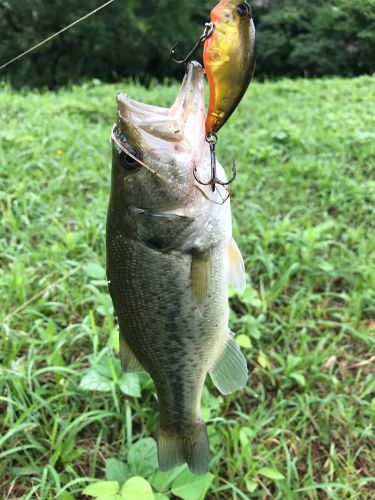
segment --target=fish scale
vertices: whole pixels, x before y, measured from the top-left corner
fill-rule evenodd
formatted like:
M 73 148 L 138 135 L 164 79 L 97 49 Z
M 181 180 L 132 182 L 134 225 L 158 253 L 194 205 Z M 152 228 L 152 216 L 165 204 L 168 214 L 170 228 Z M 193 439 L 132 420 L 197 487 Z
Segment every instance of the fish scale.
M 189 254 L 184 255 L 185 264 L 169 255 L 160 255 L 152 249 L 138 249 L 136 245 L 129 245 L 121 253 L 120 262 L 112 261 L 110 267 L 115 266 L 116 273 L 111 274 L 111 294 L 115 297 L 120 296 L 120 291 L 126 289 L 123 303 L 115 306 L 119 318 L 120 326 L 126 333 L 128 342 L 134 353 L 140 355 L 143 365 L 153 378 L 158 389 L 158 394 L 163 402 L 160 408 L 166 408 L 168 412 L 161 412 L 161 427 L 176 430 L 181 426 L 181 422 L 191 421 L 190 409 L 199 406 L 204 379 L 209 367 L 206 352 L 210 352 L 216 339 L 215 328 L 218 323 L 217 317 L 209 317 L 228 307 L 226 301 L 214 300 L 209 311 L 204 314 L 197 313 L 198 306 L 194 302 L 194 298 L 190 289 L 178 285 L 186 282 L 191 269 Z M 184 372 L 186 381 L 183 385 L 178 383 L 178 374 Z M 223 329 L 227 323 L 227 313 L 222 319 Z M 190 383 L 193 379 L 197 391 L 192 391 Z M 170 419 L 169 411 L 170 407 L 175 411 Z M 211 324 L 215 325 L 212 331 L 206 327 Z M 197 386 L 196 378 L 201 379 L 201 385 Z M 175 295 L 171 301 L 171 292 Z M 192 357 L 193 363 L 187 361 Z M 142 262 L 138 259 L 142 254 Z

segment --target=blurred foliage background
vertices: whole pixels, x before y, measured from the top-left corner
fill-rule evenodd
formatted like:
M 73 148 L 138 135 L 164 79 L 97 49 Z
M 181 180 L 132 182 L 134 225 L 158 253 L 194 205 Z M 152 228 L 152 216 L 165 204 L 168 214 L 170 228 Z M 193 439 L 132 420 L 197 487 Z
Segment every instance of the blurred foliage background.
M 94 78 L 109 82 L 117 81 L 125 77 L 134 77 L 147 84 L 151 79 L 180 76 L 181 68 L 170 62 L 169 49 L 175 41 L 180 41 L 179 50 L 183 55 L 198 38 L 216 0 L 149 0 L 142 2 L 135 0 L 116 0 L 113 4 L 31 54 L 20 63 L 14 64 L 1 73 L 14 87 L 46 86 L 50 88 Z M 375 69 L 375 0 L 314 0 L 252 0 L 252 4 L 257 31 L 258 50 L 256 76 L 260 79 L 286 76 L 291 77 L 332 75 L 353 76 L 372 73 Z M 56 0 L 52 3 L 45 0 L 0 0 L 0 65 L 11 58 L 100 5 L 101 0 Z
M 144 374 L 122 374 L 118 354 L 118 332 L 105 276 L 105 222 L 109 191 L 111 146 L 108 139 L 116 112 L 114 97 L 120 86 L 136 100 L 169 107 L 178 92 L 178 83 L 154 81 L 182 76 L 184 68 L 169 61 L 169 47 L 177 40 L 182 55 L 192 47 L 217 0 L 116 0 L 112 5 L 0 72 L 10 82 L 0 84 L 0 499 L 80 500 L 84 498 L 181 500 L 374 500 L 375 484 L 375 175 L 375 114 L 368 111 L 375 98 L 375 77 L 349 77 L 375 71 L 375 0 L 252 0 L 258 43 L 257 79 L 278 79 L 254 83 L 221 136 L 217 154 L 227 171 L 235 158 L 239 176 L 232 190 L 234 235 L 244 256 L 249 284 L 241 297 L 230 291 L 230 327 L 248 360 L 250 376 L 246 388 L 223 399 L 208 380 L 202 398 L 203 416 L 207 423 L 213 457 L 209 474 L 196 478 L 183 468 L 161 474 L 156 455 L 157 402 L 152 381 Z M 0 65 L 99 6 L 106 0 L 0 0 Z M 112 84 L 129 77 L 140 81 Z

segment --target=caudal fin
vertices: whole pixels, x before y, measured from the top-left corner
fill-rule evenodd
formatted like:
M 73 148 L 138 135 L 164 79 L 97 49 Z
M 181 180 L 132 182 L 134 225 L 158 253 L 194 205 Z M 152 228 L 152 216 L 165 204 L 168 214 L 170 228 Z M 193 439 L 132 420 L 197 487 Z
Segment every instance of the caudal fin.
M 161 471 L 167 471 L 179 465 L 186 463 L 193 474 L 201 475 L 207 473 L 209 469 L 209 465 L 211 457 L 206 426 L 203 422 L 196 424 L 193 428 L 189 428 L 189 432 L 185 435 L 181 435 L 174 433 L 168 433 L 159 428 L 158 437 L 158 454 L 159 466 Z

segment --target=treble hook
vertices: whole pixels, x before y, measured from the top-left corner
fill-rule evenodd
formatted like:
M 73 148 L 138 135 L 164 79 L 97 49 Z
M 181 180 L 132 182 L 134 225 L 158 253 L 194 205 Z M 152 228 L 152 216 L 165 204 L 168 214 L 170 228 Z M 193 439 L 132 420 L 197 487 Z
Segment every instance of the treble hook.
M 211 36 L 215 28 L 215 25 L 211 22 L 212 23 L 207 23 L 206 22 L 204 31 L 195 45 L 185 58 L 180 60 L 175 59 L 175 53 L 176 55 L 175 49 L 178 44 L 178 42 L 175 43 L 170 50 L 170 55 L 172 59 L 175 63 L 180 64 L 187 63 L 190 59 L 204 42 Z
M 205 183 L 198 179 L 196 174 L 197 170 L 195 166 L 193 173 L 194 177 L 200 185 L 210 186 L 213 193 L 216 188 L 216 184 L 223 186 L 227 186 L 232 183 L 235 179 L 237 174 L 236 169 L 234 161 L 232 167 L 232 177 L 229 181 L 225 182 L 222 181 L 217 178 L 216 159 L 216 150 L 215 152 L 217 141 L 218 143 L 218 138 L 217 134 L 211 132 L 207 135 L 206 140 L 209 144 L 210 148 L 211 164 L 211 177 L 209 181 Z

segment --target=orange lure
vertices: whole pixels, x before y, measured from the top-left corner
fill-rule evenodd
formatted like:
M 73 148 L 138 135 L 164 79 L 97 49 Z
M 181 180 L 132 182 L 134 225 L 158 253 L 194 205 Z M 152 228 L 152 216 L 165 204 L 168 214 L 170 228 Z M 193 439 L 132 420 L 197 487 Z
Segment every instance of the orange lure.
M 211 12 L 211 20 L 215 28 L 213 32 L 205 41 L 203 58 L 210 89 L 210 99 L 206 123 L 206 135 L 216 134 L 229 118 L 238 105 L 245 93 L 251 81 L 255 66 L 255 29 L 250 5 L 244 0 L 222 0 Z

